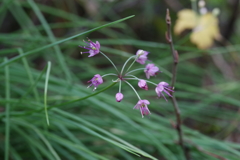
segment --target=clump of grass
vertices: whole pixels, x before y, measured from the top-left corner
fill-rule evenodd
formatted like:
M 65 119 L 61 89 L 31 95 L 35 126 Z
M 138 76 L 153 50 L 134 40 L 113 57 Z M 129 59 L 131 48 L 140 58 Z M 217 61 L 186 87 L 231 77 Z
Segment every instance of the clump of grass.
M 145 48 L 156 56 L 156 61 L 163 72 L 160 78 L 169 81 L 172 75 L 168 70 L 172 60 L 169 54 L 169 47 L 166 43 L 158 44 L 156 40 L 148 41 L 140 40 L 133 29 L 129 25 L 131 21 L 137 21 L 138 16 L 131 20 L 132 16 L 120 19 L 117 14 L 108 15 L 113 22 L 101 21 L 91 21 L 86 18 L 77 16 L 75 12 L 68 12 L 60 8 L 39 4 L 32 0 L 24 1 L 8 1 L 4 0 L 0 8 L 0 22 L 4 21 L 11 13 L 12 19 L 18 26 L 16 30 L 5 33 L 0 33 L 1 48 L 0 53 L 0 78 L 2 82 L 0 86 L 0 125 L 1 130 L 0 139 L 1 146 L 0 155 L 6 159 L 35 159 L 39 160 L 46 159 L 128 159 L 136 159 L 136 156 L 143 156 L 152 159 L 169 159 L 173 160 L 185 159 L 178 144 L 178 138 L 172 123 L 175 119 L 171 103 L 151 101 L 151 117 L 142 119 L 132 108 L 136 102 L 131 100 L 133 97 L 132 92 L 126 92 L 127 100 L 116 104 L 112 91 L 107 89 L 114 86 L 103 85 L 99 90 L 92 95 L 92 90 L 87 89 L 85 83 L 98 71 L 111 70 L 106 60 L 99 58 L 98 62 L 92 59 L 81 59 L 77 45 L 83 45 L 82 39 L 90 35 L 101 42 L 103 51 L 107 53 L 115 61 L 120 61 L 130 56 L 135 48 Z M 176 48 L 179 52 L 178 80 L 175 87 L 176 91 L 175 95 L 178 101 L 183 121 L 183 133 L 191 155 L 192 159 L 207 159 L 212 160 L 222 158 L 236 160 L 240 157 L 240 145 L 226 140 L 232 138 L 236 131 L 237 122 L 239 118 L 238 107 L 240 103 L 238 97 L 239 93 L 237 79 L 232 81 L 226 81 L 222 75 L 211 62 L 203 66 L 203 61 L 206 57 L 197 48 L 179 45 L 182 41 L 176 41 Z M 230 53 L 239 52 L 239 45 L 234 45 L 227 47 L 221 47 L 204 51 L 205 53 L 226 55 Z M 140 91 L 139 94 L 154 99 L 156 96 L 154 92 L 146 92 Z M 47 103 L 48 110 L 49 126 L 47 125 L 44 109 Z M 46 77 L 48 60 L 51 62 L 51 72 Z M 56 36 L 56 28 L 64 30 L 61 36 Z M 63 22 L 50 21 L 51 19 L 64 18 Z M 209 78 L 213 83 L 207 85 L 203 83 Z M 200 59 L 202 64 L 197 64 Z M 69 5 L 74 3 L 70 0 Z M 112 3 L 117 6 L 121 4 Z M 112 11 L 109 7 L 103 6 Z M 112 80 L 107 78 L 107 82 Z

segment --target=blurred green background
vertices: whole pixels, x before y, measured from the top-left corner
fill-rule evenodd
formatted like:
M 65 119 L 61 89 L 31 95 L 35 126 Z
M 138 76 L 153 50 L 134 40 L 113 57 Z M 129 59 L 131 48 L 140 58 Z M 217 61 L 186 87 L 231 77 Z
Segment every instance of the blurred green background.
M 85 54 L 81 55 L 80 51 L 86 51 L 77 45 L 85 45 L 82 40 L 88 37 L 93 41 L 100 41 L 102 50 L 120 68 L 128 57 L 135 54 L 139 48 L 150 52 L 149 57 L 163 72 L 150 80 L 156 82 L 165 81 L 170 83 L 172 65 L 173 61 L 169 46 L 165 39 L 165 33 L 167 29 L 165 21 L 166 9 L 169 8 L 172 19 L 172 27 L 174 27 L 178 12 L 182 9 L 191 8 L 192 4 L 190 0 L 55 0 L 0 0 L 0 120 L 0 159 L 10 160 L 86 160 L 108 159 L 115 160 L 155 159 L 164 160 L 185 160 L 181 148 L 177 143 L 178 137 L 174 124 L 176 119 L 171 102 L 166 102 L 162 99 L 158 99 L 152 85 L 148 91 L 138 89 L 140 95 L 151 102 L 149 108 L 152 114 L 148 117 L 142 118 L 138 110 L 132 109 L 138 100 L 134 93 L 127 85 L 123 84 L 121 89 L 125 97 L 121 103 L 115 102 L 115 95 L 118 91 L 118 84 L 97 95 L 81 101 L 73 101 L 92 94 L 92 88 L 87 88 L 87 81 L 97 74 L 113 73 L 114 69 L 108 61 L 100 54 L 90 58 Z M 222 0 L 209 0 L 205 3 L 210 12 L 214 8 L 220 8 L 219 26 L 224 40 L 215 43 L 212 47 L 206 50 L 199 50 L 189 39 L 190 30 L 179 36 L 173 35 L 173 39 L 180 58 L 178 66 L 177 80 L 175 88 L 175 94 L 180 108 L 183 121 L 183 131 L 185 143 L 193 160 L 215 160 L 220 159 L 239 160 L 240 154 L 240 143 L 239 125 L 240 115 L 239 52 L 240 48 L 239 41 L 240 32 L 239 9 L 239 0 L 226 1 Z M 92 29 L 132 15 L 136 15 L 132 18 L 91 31 Z M 106 77 L 103 84 L 98 87 L 97 92 L 113 83 L 111 77 Z M 52 109 L 48 109 L 50 125 L 47 125 L 44 109 L 46 103 Z M 138 77 L 142 78 L 146 76 L 142 73 L 136 72 Z M 141 67 L 140 63 L 136 64 L 135 68 Z M 137 89 L 137 81 L 132 83 Z

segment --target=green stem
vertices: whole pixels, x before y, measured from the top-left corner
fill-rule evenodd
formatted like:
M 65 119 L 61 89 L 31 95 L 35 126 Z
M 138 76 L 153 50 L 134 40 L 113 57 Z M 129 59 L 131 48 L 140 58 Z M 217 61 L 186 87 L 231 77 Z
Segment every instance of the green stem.
M 117 74 L 111 73 L 107 73 L 109 74 L 105 74 L 100 77 L 103 77 L 111 75 L 117 76 Z
M 123 72 L 126 65 L 129 61 L 131 59 L 136 56 L 132 56 L 128 58 L 124 64 L 121 71 L 120 75 L 122 75 Z
M 128 75 L 136 78 L 124 78 L 124 80 L 142 80 L 144 79 L 140 79 L 132 75 Z M 157 86 L 157 84 L 153 82 L 146 80 L 145 81 L 154 85 Z
M 120 79 L 119 84 L 119 93 L 121 93 L 121 85 L 122 81 Z
M 129 74 L 130 73 L 140 70 L 145 70 L 145 68 L 137 68 L 139 69 L 135 69 L 126 73 L 125 76 Z
M 139 56 L 135 56 L 135 58 L 133 62 L 131 64 L 126 71 L 127 73 L 128 71 L 136 61 Z
M 102 52 L 100 50 L 100 52 L 104 57 L 105 55 L 105 59 L 106 57 L 113 66 L 118 73 L 119 73 L 119 72 L 116 66 L 111 60 L 111 59 Z
M 141 99 L 139 95 L 135 89 L 129 82 L 125 81 L 123 82 L 125 82 L 131 87 L 136 94 L 139 99 L 140 101 Z

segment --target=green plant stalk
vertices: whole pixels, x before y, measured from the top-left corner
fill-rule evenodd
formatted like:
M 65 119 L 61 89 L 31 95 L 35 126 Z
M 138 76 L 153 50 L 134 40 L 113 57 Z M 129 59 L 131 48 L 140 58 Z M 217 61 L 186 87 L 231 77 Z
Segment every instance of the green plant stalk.
M 121 71 L 120 75 L 122 76 L 124 70 L 126 65 L 131 59 L 135 57 L 136 56 L 132 56 L 128 58 L 124 64 Z
M 125 81 L 124 82 L 126 83 L 130 86 L 137 96 L 140 101 L 141 99 L 139 95 L 135 89 L 129 82 Z
M 104 54 L 104 53 L 100 51 L 101 54 L 107 59 L 108 59 L 108 60 L 113 66 L 118 73 L 119 73 L 119 72 L 116 66 L 109 57 Z
M 9 153 L 10 137 L 10 103 L 6 103 L 6 108 L 5 112 L 6 112 L 5 133 L 5 160 L 9 160 Z M 10 85 L 9 81 L 10 83 L 9 74 L 9 66 L 5 66 L 5 89 L 6 97 L 5 97 L 7 101 L 10 100 Z M 7 58 L 5 58 L 4 60 L 6 63 L 7 59 Z

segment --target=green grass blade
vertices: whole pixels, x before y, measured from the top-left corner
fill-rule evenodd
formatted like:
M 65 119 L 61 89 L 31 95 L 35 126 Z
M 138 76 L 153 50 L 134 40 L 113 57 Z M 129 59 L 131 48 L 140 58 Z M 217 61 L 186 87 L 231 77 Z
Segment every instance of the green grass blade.
M 54 43 L 56 42 L 56 39 L 50 27 L 49 26 L 49 25 L 44 17 L 40 11 L 38 7 L 34 2 L 35 1 L 29 0 L 28 0 L 28 4 L 29 3 L 36 14 L 38 18 L 42 24 L 51 42 Z M 53 46 L 54 51 L 56 52 L 57 58 L 63 71 L 64 72 L 66 77 L 67 77 L 67 81 L 68 81 L 70 85 L 70 83 L 72 80 L 69 68 L 66 63 L 63 56 L 59 46 L 58 45 L 54 45 L 56 46 Z
M 23 57 L 22 60 L 25 68 L 27 72 L 31 87 L 32 86 L 34 85 L 34 80 L 32 75 L 31 72 L 29 65 L 26 59 L 26 57 Z M 39 95 L 37 91 L 36 87 L 34 87 L 33 90 L 34 95 L 37 102 L 41 101 L 40 100 Z M 18 48 L 18 51 L 21 56 L 23 54 L 23 50 L 20 48 Z
M 44 143 L 55 158 L 57 160 L 61 160 L 61 159 L 54 149 L 51 144 L 45 137 L 39 129 L 33 125 L 29 123 L 19 119 L 13 119 L 12 121 L 17 124 L 19 124 L 26 127 L 31 128 L 39 137 Z
M 44 91 L 44 107 L 46 119 L 48 125 L 49 127 L 49 121 L 47 109 L 47 94 L 48 84 L 50 73 L 51 67 L 51 63 L 49 60 L 46 74 L 45 84 Z
M 75 38 L 92 32 L 98 30 L 102 28 L 107 27 L 114 24 L 124 21 L 130 18 L 134 17 L 134 15 L 121 19 L 110 23 L 109 23 L 95 28 L 88 31 L 86 31 L 82 33 L 69 37 L 51 44 L 47 45 L 44 46 L 30 51 L 26 52 L 22 55 L 17 56 L 11 59 L 6 62 L 4 62 L 0 64 L 0 68 L 6 66 L 6 65 L 14 62 L 22 58 L 23 57 L 27 56 L 32 54 L 43 50 L 54 46 L 70 40 Z
M 5 115 L 6 113 L 6 118 L 5 125 L 6 123 L 5 130 L 5 160 L 9 160 L 9 153 L 10 137 L 10 104 L 8 103 L 6 103 L 6 108 Z M 5 66 L 5 87 L 6 96 L 5 98 L 7 102 L 10 98 L 10 83 L 9 70 L 9 66 Z M 7 58 L 5 58 L 4 60 L 6 63 L 7 59 Z

